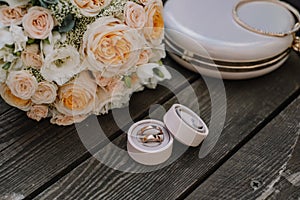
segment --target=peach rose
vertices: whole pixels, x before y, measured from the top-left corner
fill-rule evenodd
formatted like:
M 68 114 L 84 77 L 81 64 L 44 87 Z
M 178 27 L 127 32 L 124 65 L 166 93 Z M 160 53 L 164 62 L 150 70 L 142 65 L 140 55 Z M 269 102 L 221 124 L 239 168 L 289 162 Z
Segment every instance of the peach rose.
M 138 61 L 137 65 L 142 65 L 148 63 L 152 54 L 152 53 L 151 49 L 146 49 L 142 51 L 139 57 L 139 61 Z
M 25 100 L 29 100 L 35 92 L 38 86 L 38 83 L 35 77 L 27 71 L 23 70 L 24 71 L 13 71 L 9 73 L 6 82 L 7 86 L 8 86 L 12 93 L 15 96 Z
M 90 75 L 88 71 L 83 71 L 85 72 L 80 73 L 79 77 L 74 80 L 70 82 L 65 84 L 59 88 L 57 101 L 56 99 L 55 106 L 58 111 L 63 114 L 68 116 L 85 115 L 90 114 L 94 107 L 95 96 L 96 94 L 97 86 L 95 82 Z
M 5 102 L 12 106 L 20 109 L 24 111 L 28 111 L 30 108 L 32 104 L 31 100 L 25 100 L 15 96 L 15 94 L 14 96 L 9 88 L 6 84 L 2 84 L 0 87 L 0 92 L 2 99 L 4 99 Z
M 129 104 L 130 96 L 131 93 L 124 87 L 122 88 L 124 89 L 115 89 L 109 92 L 107 92 L 101 88 L 98 89 L 97 94 L 96 102 L 96 106 L 93 113 L 97 115 L 106 113 L 110 110 L 116 108 L 120 108 L 125 106 Z
M 89 25 L 88 29 L 85 33 L 83 38 L 83 42 L 81 52 L 83 56 L 85 65 L 90 67 L 91 70 L 101 72 L 104 77 L 112 77 L 116 75 L 123 74 L 136 65 L 139 58 L 140 51 L 144 45 L 144 41 L 142 37 L 138 34 L 137 30 L 131 29 L 127 26 L 121 23 L 118 19 L 111 17 L 104 17 L 100 18 L 93 23 Z
M 146 14 L 144 9 L 143 6 L 137 4 L 133 2 L 128 1 L 125 6 L 124 11 L 125 21 L 128 26 L 132 28 L 143 28 L 146 22 Z
M 45 81 L 38 83 L 38 87 L 36 91 L 32 97 L 31 99 L 33 103 L 38 104 L 50 104 L 54 102 L 56 100 L 57 92 L 58 87 L 53 83 Z
M 53 116 L 50 121 L 53 125 L 54 124 L 61 126 L 65 126 L 72 125 L 74 123 L 79 123 L 86 119 L 89 116 L 85 115 L 69 116 L 64 115 L 60 113 L 56 113 L 54 114 L 53 115 Z
M 98 114 L 103 114 L 107 113 L 110 109 L 119 108 L 121 108 L 127 105 L 128 105 L 130 98 L 131 94 L 134 92 L 140 91 L 144 89 L 142 85 L 141 85 L 137 76 L 138 75 L 132 74 L 130 78 L 131 78 L 131 87 L 129 88 L 126 86 L 122 80 L 116 78 L 110 79 L 103 78 L 101 83 L 104 85 L 111 83 L 111 88 L 110 86 L 108 91 L 106 87 L 99 87 L 97 91 L 96 101 L 96 105 L 93 114 L 100 115 Z
M 31 7 L 28 11 L 28 12 L 23 18 L 22 23 L 25 31 L 30 38 L 39 39 L 45 39 L 50 35 L 52 30 L 54 26 L 54 20 L 52 16 L 50 11 L 44 8 L 35 6 L 36 7 Z
M 110 4 L 112 0 L 71 0 L 72 3 L 79 8 L 80 12 L 85 16 L 87 17 L 91 17 L 95 16 L 104 8 Z
M 6 5 L 2 5 L 4 6 L 0 6 L 0 23 L 5 26 L 11 26 L 12 24 L 15 25 L 19 25 L 22 23 L 22 19 L 23 17 L 27 12 L 26 8 L 21 6 L 15 7 L 10 7 Z
M 39 121 L 43 118 L 46 118 L 48 115 L 48 106 L 42 105 L 33 105 L 27 113 L 27 116 L 32 119 L 38 121 Z
M 155 46 L 159 45 L 162 41 L 164 36 L 164 28 L 163 9 L 163 5 L 161 0 L 151 0 L 145 7 L 146 14 L 148 18 L 146 24 L 145 23 L 144 33 L 145 37 L 151 44 Z
M 25 50 L 21 53 L 21 58 L 24 65 L 27 66 L 33 67 L 39 69 L 40 69 L 43 64 L 42 55 L 41 57 L 41 52 L 40 52 L 38 44 L 31 44 L 33 45 L 28 45 Z
M 124 85 L 122 80 L 120 78 L 116 77 L 107 78 L 102 76 L 101 73 L 97 72 L 94 72 L 93 74 L 95 78 L 97 85 L 101 87 L 104 91 L 108 92 L 112 92 L 114 90 L 118 90 L 119 87 L 120 91 L 123 84 Z
M 139 0 L 140 3 L 144 5 L 145 5 L 150 1 L 148 0 Z

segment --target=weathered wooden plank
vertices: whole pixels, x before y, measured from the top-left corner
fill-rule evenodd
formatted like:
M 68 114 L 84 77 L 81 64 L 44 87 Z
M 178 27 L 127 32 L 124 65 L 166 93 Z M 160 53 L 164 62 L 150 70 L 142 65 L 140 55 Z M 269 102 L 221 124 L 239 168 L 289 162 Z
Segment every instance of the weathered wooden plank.
M 26 196 L 56 177 L 61 173 L 67 173 L 70 167 L 78 165 L 77 162 L 90 156 L 88 152 L 82 144 L 74 126 L 64 127 L 60 127 L 52 125 L 47 120 L 37 123 L 27 118 L 23 112 L 17 112 L 13 111 L 2 118 L 1 123 L 5 127 L 8 123 L 12 128 L 1 129 L 0 135 L 4 138 L 0 143 L 4 148 L 0 150 L 1 163 L 0 164 L 0 194 L 11 193 L 20 193 Z M 164 102 L 172 96 L 172 92 L 165 88 L 160 86 L 157 90 L 147 90 L 144 92 L 135 94 L 132 98 L 131 105 L 135 105 L 134 108 L 130 107 L 130 113 L 133 119 L 140 118 L 145 115 L 150 105 Z M 181 76 L 182 73 L 189 82 L 198 79 L 198 75 L 177 67 L 178 74 L 173 74 L 174 78 L 169 83 L 175 89 L 180 90 L 187 84 Z M 113 137 L 120 129 L 114 122 L 112 113 L 104 116 L 100 116 L 98 120 L 108 137 Z M 167 59 L 165 64 L 175 66 L 174 61 Z M 83 122 L 80 127 L 88 126 L 88 122 Z M 95 140 L 94 145 L 98 145 L 101 141 Z
M 300 168 L 300 158 L 299 154 L 300 140 L 298 141 L 300 134 L 300 96 L 294 102 L 261 131 L 249 142 L 243 147 L 230 159 L 222 166 L 195 191 L 190 195 L 188 199 L 273 199 L 298 199 L 300 196 L 300 176 L 299 172 Z M 285 181 L 288 178 L 291 182 L 287 188 Z M 296 144 L 298 145 L 296 150 Z M 282 182 L 278 185 L 281 180 Z
M 206 176 L 214 172 L 218 166 L 225 162 L 229 156 L 233 153 L 262 127 L 270 121 L 277 112 L 288 104 L 288 97 L 294 98 L 295 93 L 299 93 L 300 81 L 297 75 L 300 71 L 298 65 L 299 59 L 294 53 L 291 58 L 284 67 L 269 75 L 261 78 L 244 81 L 226 81 L 226 85 L 228 108 L 225 128 L 215 148 L 208 156 L 203 159 L 198 159 L 199 148 L 191 148 L 178 160 L 171 165 L 160 170 L 154 172 L 139 174 L 126 173 L 111 169 L 102 164 L 95 158 L 90 158 L 49 188 L 39 195 L 36 199 L 145 199 L 172 199 L 183 196 L 190 191 L 190 187 L 204 180 Z M 210 101 L 208 95 L 203 86 L 203 82 L 197 81 L 192 85 L 198 95 L 198 101 L 201 106 L 202 115 L 206 121 L 209 119 L 210 111 L 210 106 L 205 103 Z M 125 168 L 134 169 L 139 169 L 140 167 L 133 164 L 131 160 L 126 157 L 111 150 L 103 149 L 100 153 L 110 157 L 112 162 L 118 163 Z M 185 104 L 193 109 L 197 109 L 197 102 L 189 98 L 189 93 L 183 90 L 180 95 L 185 96 L 186 100 Z M 125 148 L 126 144 L 126 135 L 122 135 L 113 142 L 121 148 Z M 172 99 L 164 105 L 168 109 L 176 100 Z M 177 144 L 176 148 L 183 148 L 182 145 Z M 219 93 L 216 87 L 215 94 Z
M 10 109 L 12 108 L 8 105 L 8 103 L 7 105 L 1 97 L 0 98 L 0 116 L 3 112 L 4 113 Z
M 15 138 L 23 137 L 22 136 L 22 134 L 27 131 L 31 129 L 32 129 L 33 125 L 34 125 L 33 121 L 29 120 L 24 117 L 27 114 L 19 110 L 14 108 L 10 108 L 5 112 L 0 115 L 0 152 L 2 151 L 10 145 L 15 142 Z M 1 159 L 0 164 L 4 161 Z

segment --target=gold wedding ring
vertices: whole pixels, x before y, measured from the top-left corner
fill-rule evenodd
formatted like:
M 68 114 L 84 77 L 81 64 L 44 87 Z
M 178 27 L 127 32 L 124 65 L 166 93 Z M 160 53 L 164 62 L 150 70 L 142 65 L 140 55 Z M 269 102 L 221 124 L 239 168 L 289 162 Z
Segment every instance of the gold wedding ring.
M 163 132 L 161 128 L 157 126 L 149 125 L 151 126 L 147 126 L 141 129 L 138 134 L 140 137 L 141 142 L 145 144 L 146 143 L 159 143 L 163 142 L 164 138 L 163 136 Z M 157 133 L 146 134 L 145 131 L 155 130 L 156 132 Z

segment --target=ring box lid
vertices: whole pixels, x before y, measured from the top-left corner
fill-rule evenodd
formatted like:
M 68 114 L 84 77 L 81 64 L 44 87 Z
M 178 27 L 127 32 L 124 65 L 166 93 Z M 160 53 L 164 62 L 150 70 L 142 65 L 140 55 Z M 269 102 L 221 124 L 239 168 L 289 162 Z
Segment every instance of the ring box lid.
M 164 9 L 165 24 L 166 30 L 166 38 L 175 42 L 178 46 L 202 56 L 207 57 L 207 53 L 213 59 L 234 62 L 250 62 L 270 58 L 283 52 L 291 46 L 293 40 L 293 36 L 279 37 L 272 37 L 259 34 L 250 31 L 240 26 L 234 21 L 232 12 L 234 7 L 240 1 L 236 0 L 184 0 L 168 0 Z M 285 8 L 271 2 L 252 2 L 241 7 L 238 12 L 241 19 L 253 27 L 262 29 L 268 32 L 283 32 L 291 30 L 295 22 L 293 15 Z M 200 45 L 195 46 L 195 41 Z M 208 52 L 203 52 L 202 47 Z
M 200 145 L 202 142 L 207 136 L 209 132 L 207 125 L 204 122 L 198 115 L 189 108 L 183 105 L 179 104 L 174 104 L 164 116 L 163 120 L 166 127 L 176 140 L 188 146 L 196 147 Z

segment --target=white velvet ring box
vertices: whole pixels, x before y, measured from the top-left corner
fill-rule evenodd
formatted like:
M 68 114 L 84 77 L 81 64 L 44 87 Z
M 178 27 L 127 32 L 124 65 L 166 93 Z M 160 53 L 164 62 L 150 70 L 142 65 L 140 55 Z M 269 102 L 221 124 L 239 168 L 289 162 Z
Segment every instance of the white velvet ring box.
M 132 159 L 139 163 L 146 165 L 158 165 L 168 160 L 172 153 L 173 143 L 173 137 L 184 145 L 196 147 L 200 145 L 202 141 L 206 138 L 209 132 L 207 126 L 201 118 L 193 111 L 185 106 L 178 104 L 174 104 L 164 116 L 163 122 L 156 120 L 149 119 L 140 121 L 132 125 L 129 129 L 127 139 L 128 137 L 127 147 L 128 153 Z

